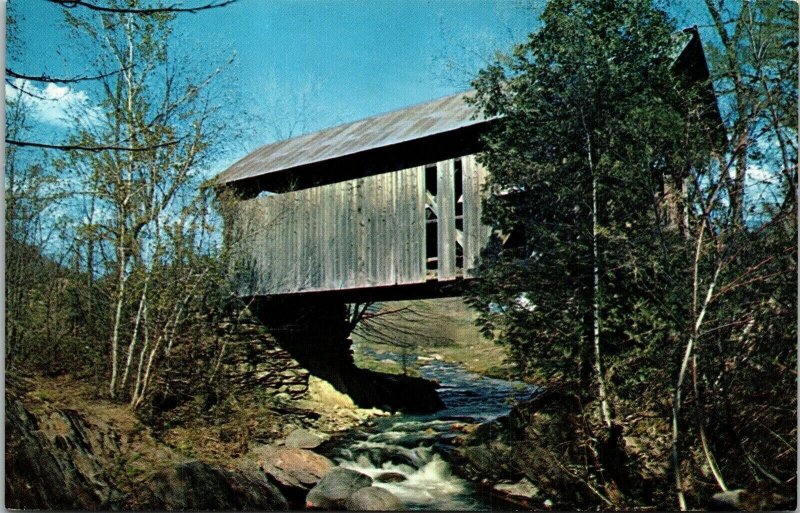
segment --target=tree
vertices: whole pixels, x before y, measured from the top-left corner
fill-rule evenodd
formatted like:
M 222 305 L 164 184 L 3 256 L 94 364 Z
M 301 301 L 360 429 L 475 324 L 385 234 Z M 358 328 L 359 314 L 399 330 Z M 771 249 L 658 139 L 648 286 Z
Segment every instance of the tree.
M 684 116 L 677 83 L 669 69 L 673 27 L 664 14 L 652 8 L 648 2 L 603 2 L 553 2 L 543 13 L 544 28 L 515 50 L 512 58 L 483 70 L 476 81 L 479 105 L 489 115 L 504 118 L 486 139 L 487 147 L 483 159 L 491 174 L 486 219 L 500 230 L 519 233 L 525 241 L 521 248 L 507 251 L 485 269 L 477 303 L 484 309 L 487 329 L 499 322 L 515 328 L 500 335 L 517 354 L 523 374 L 576 381 L 585 395 L 594 386 L 604 397 L 603 350 L 613 351 L 613 336 L 627 320 L 615 317 L 633 291 L 622 289 L 631 273 L 637 272 L 635 257 L 651 241 L 656 214 L 652 204 L 665 179 L 680 171 L 684 160 L 679 151 Z M 610 424 L 612 413 L 608 404 L 603 405 L 603 422 Z M 534 305 L 525 307 L 526 293 Z M 501 285 L 495 294 L 489 291 L 494 285 Z
M 690 239 L 692 252 L 691 323 L 674 389 L 672 450 L 679 507 L 687 508 L 679 442 L 692 452 L 691 434 L 698 436 L 703 459 L 719 489 L 726 490 L 729 483 L 756 483 L 765 480 L 789 497 L 794 495 L 792 458 L 797 457 L 794 448 L 786 449 L 786 440 L 795 438 L 796 396 L 784 364 L 796 365 L 796 297 L 794 287 L 797 264 L 796 214 L 797 174 L 797 3 L 772 1 L 731 3 L 707 1 L 706 5 L 721 45 L 711 49 L 712 74 L 723 108 L 727 144 L 721 145 L 707 165 L 691 168 L 692 196 L 696 216 Z M 691 395 L 694 406 L 690 415 L 681 414 L 681 394 Z M 712 417 L 718 420 L 708 432 L 706 422 Z M 686 426 L 688 432 L 682 437 L 678 425 Z
M 348 305 L 348 323 L 352 332 L 367 343 L 390 347 L 400 351 L 401 368 L 404 375 L 408 374 L 409 355 L 413 355 L 424 347 L 440 347 L 454 344 L 453 340 L 442 334 L 441 325 L 436 315 L 429 312 L 423 302 L 403 302 L 399 303 L 369 303 Z M 425 329 L 433 325 L 434 329 Z
M 230 5 L 238 0 L 223 0 L 200 3 L 194 5 L 181 3 L 166 5 L 160 2 L 149 4 L 145 2 L 133 1 L 128 2 L 116 1 L 104 4 L 81 0 L 46 0 L 49 2 L 64 7 L 66 13 L 75 10 L 110 14 L 129 15 L 142 19 L 166 15 L 171 16 L 183 13 L 193 14 Z M 93 75 L 57 76 L 42 74 L 21 73 L 8 65 L 5 69 L 7 85 L 25 95 L 34 95 L 23 87 L 19 87 L 12 79 L 51 84 L 69 84 L 101 80 L 126 71 L 127 68 L 112 68 Z M 103 151 L 126 151 L 131 152 L 146 151 L 151 148 L 119 145 L 106 145 L 96 146 L 80 144 L 52 143 L 37 141 L 7 133 L 5 141 L 7 145 L 17 147 L 37 148 L 69 152 L 78 151 L 96 152 Z M 15 25 L 15 15 L 9 11 L 7 21 L 10 28 Z M 13 38 L 13 30 L 9 30 L 9 47 Z
M 10 367 L 30 364 L 47 368 L 52 372 L 72 362 L 71 358 L 58 357 L 53 353 L 63 351 L 79 360 L 88 355 L 82 350 L 86 345 L 77 343 L 81 335 L 68 308 L 75 290 L 68 286 L 73 275 L 70 265 L 71 252 L 64 246 L 60 252 L 45 251 L 46 247 L 55 245 L 66 229 L 65 223 L 59 219 L 59 205 L 66 193 L 42 151 L 8 145 L 6 149 L 5 173 L 6 199 L 5 219 L 6 275 L 6 356 Z M 6 98 L 6 134 L 12 138 L 23 138 L 32 134 L 36 127 L 33 112 L 32 98 L 26 84 L 21 84 L 21 91 L 13 90 Z M 13 16 L 9 21 L 8 40 L 8 54 L 12 59 L 19 53 L 20 42 L 16 36 L 16 27 Z
M 746 204 L 745 199 L 754 169 L 763 171 L 773 169 L 780 172 L 776 177 L 786 187 L 793 187 L 797 179 L 795 172 L 796 162 L 791 159 L 797 152 L 796 140 L 797 114 L 796 103 L 797 81 L 797 3 L 777 0 L 731 2 L 706 0 L 706 6 L 722 46 L 712 48 L 710 54 L 720 99 L 731 106 L 726 115 L 730 143 L 725 152 L 735 158 L 733 179 L 728 192 L 736 224 L 744 225 L 747 215 L 746 208 L 756 209 L 760 207 L 755 194 L 750 194 L 755 201 Z M 782 197 L 794 202 L 794 195 L 784 193 Z
M 673 483 L 661 482 L 663 498 L 672 493 L 681 509 L 733 478 L 738 485 L 767 479 L 782 486 L 792 483 L 786 464 L 794 449 L 768 447 L 769 430 L 783 440 L 794 439 L 790 413 L 771 409 L 794 394 L 775 361 L 794 362 L 793 297 L 787 292 L 796 268 L 795 210 L 796 148 L 789 141 L 792 102 L 765 87 L 741 100 L 747 118 L 722 128 L 714 120 L 715 105 L 706 102 L 708 83 L 692 84 L 671 70 L 675 48 L 687 35 L 676 33 L 671 21 L 647 1 L 552 1 L 542 14 L 543 28 L 503 60 L 483 70 L 476 79 L 477 103 L 487 115 L 501 118 L 486 136 L 483 160 L 490 173 L 484 212 L 487 222 L 521 242 L 487 258 L 470 299 L 480 311 L 483 330 L 508 347 L 521 375 L 544 385 L 567 387 L 592 414 L 588 424 L 579 425 L 592 467 L 572 466 L 588 482 L 598 482 L 607 506 L 618 493 L 620 469 L 609 466 L 608 447 L 620 447 L 619 437 L 634 434 L 640 414 L 671 420 L 654 425 L 653 447 L 669 436 L 669 449 L 649 456 L 672 462 Z M 774 176 L 784 177 L 749 197 L 737 176 L 743 153 L 736 136 L 747 125 L 748 156 L 777 139 L 780 150 L 759 162 Z M 771 77 L 783 88 L 789 83 L 787 53 L 775 57 L 767 68 L 748 67 L 753 76 Z M 756 397 L 755 374 L 773 390 L 748 405 L 741 397 Z M 773 465 L 758 458 L 743 440 L 774 455 Z M 707 420 L 725 410 L 725 424 L 709 432 Z M 746 409 L 769 426 L 760 431 L 737 408 Z M 718 133 L 730 126 L 733 147 L 720 145 Z M 753 461 L 750 472 L 735 464 L 736 458 Z M 629 505 L 642 505 L 632 489 L 627 490 Z M 789 32 L 782 31 L 780 48 L 790 48 Z M 757 369 L 743 369 L 751 358 L 760 361 Z M 765 335 L 781 341 L 767 347 Z M 739 425 L 747 425 L 747 438 L 740 436 Z M 766 190 L 776 201 L 763 200 Z M 714 486 L 699 484 L 710 478 Z
M 130 12 L 105 12 L 65 16 L 85 44 L 98 49 L 97 68 L 117 67 L 123 71 L 98 79 L 101 93 L 100 108 L 76 115 L 70 144 L 105 149 L 91 152 L 72 151 L 56 163 L 59 168 L 77 179 L 69 208 L 74 213 L 85 211 L 85 216 L 78 216 L 82 266 L 89 277 L 101 276 L 110 301 L 108 344 L 109 369 L 108 394 L 130 396 L 132 406 L 140 405 L 160 357 L 168 355 L 188 314 L 194 311 L 191 303 L 206 294 L 214 295 L 205 286 L 221 284 L 209 275 L 221 272 L 219 241 L 214 239 L 219 224 L 213 215 L 206 191 L 198 192 L 203 178 L 201 171 L 221 150 L 223 141 L 237 126 L 222 120 L 218 113 L 224 98 L 214 85 L 223 68 L 199 71 L 176 55 L 172 44 L 171 23 L 175 15 L 169 11 L 140 16 Z M 134 151 L 117 150 L 121 145 Z

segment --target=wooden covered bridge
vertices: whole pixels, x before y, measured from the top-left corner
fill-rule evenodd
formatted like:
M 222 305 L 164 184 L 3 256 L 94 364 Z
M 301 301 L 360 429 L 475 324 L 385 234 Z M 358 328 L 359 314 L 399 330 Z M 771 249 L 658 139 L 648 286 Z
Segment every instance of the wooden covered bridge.
M 335 293 L 345 299 L 367 295 L 391 297 L 429 296 L 439 291 L 438 285 L 471 276 L 491 231 L 481 223 L 480 191 L 486 173 L 475 157 L 479 136 L 488 121 L 475 115 L 464 101 L 465 94 L 460 94 L 266 146 L 242 159 L 219 177 L 227 184 L 234 185 L 242 194 L 235 231 L 246 247 L 239 271 L 239 292 L 244 296 L 269 296 L 290 294 Z
M 343 302 L 429 297 L 457 292 L 453 285 L 472 276 L 484 250 L 496 234 L 481 222 L 481 188 L 487 173 L 477 160 L 480 136 L 493 121 L 483 117 L 464 101 L 471 93 L 462 93 L 265 146 L 238 161 L 218 177 L 219 184 L 235 189 L 240 199 L 230 235 L 243 251 L 237 267 L 238 292 L 242 297 L 279 297 L 313 295 Z M 708 69 L 696 29 L 688 29 L 677 36 L 674 69 L 700 81 L 708 78 Z
M 345 304 L 402 299 L 417 299 L 461 294 L 460 285 L 473 278 L 481 259 L 506 238 L 481 222 L 481 193 L 488 174 L 475 157 L 481 152 L 480 137 L 495 120 L 484 118 L 464 101 L 469 91 L 261 147 L 218 175 L 218 186 L 232 190 L 237 199 L 233 213 L 226 220 L 226 236 L 236 249 L 235 281 L 239 296 L 250 300 L 250 310 L 263 321 L 282 347 L 304 367 L 365 407 L 422 412 L 442 407 L 433 382 L 418 378 L 382 374 L 355 367 L 348 337 L 356 322 Z M 677 34 L 673 69 L 695 80 L 707 80 L 708 71 L 696 28 Z

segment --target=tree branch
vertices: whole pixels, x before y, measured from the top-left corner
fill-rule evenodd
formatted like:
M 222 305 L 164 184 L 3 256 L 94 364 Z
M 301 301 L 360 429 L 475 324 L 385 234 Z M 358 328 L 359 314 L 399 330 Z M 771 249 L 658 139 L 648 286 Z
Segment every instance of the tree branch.
M 102 79 L 119 73 L 126 70 L 126 68 L 95 76 L 80 76 L 67 78 L 48 76 L 50 75 L 41 75 L 35 76 L 18 73 L 9 68 L 5 68 L 6 75 L 10 77 L 31 81 L 53 83 L 72 83 Z
M 112 7 L 99 5 L 83 0 L 47 0 L 48 2 L 56 4 L 68 9 L 72 9 L 78 7 L 83 7 L 91 10 L 108 13 L 114 13 L 133 14 L 145 16 L 163 13 L 196 13 L 201 11 L 223 7 L 232 4 L 238 0 L 225 0 L 213 2 L 195 7 L 180 7 L 176 4 L 162 7 L 136 8 Z
M 174 146 L 180 141 L 176 140 L 150 146 L 142 147 L 103 146 L 92 146 L 61 144 L 55 144 L 41 143 L 30 141 L 22 141 L 7 138 L 5 142 L 10 145 L 21 147 L 31 147 L 47 149 L 53 149 L 61 151 L 86 151 L 90 152 L 113 151 L 121 151 L 136 152 L 149 151 L 165 147 Z

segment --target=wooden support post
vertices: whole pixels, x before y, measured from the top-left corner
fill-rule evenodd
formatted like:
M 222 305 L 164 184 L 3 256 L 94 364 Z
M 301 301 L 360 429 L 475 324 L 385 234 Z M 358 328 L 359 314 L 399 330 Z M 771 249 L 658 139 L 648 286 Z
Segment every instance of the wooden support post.
M 454 181 L 455 168 L 453 158 L 437 163 L 437 183 L 438 229 L 438 281 L 455 280 L 455 194 Z

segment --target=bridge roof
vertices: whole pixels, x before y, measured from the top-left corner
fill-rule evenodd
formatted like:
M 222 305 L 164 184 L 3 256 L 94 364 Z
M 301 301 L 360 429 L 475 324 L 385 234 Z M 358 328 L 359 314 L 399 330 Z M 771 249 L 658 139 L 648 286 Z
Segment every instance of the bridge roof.
M 488 119 L 474 107 L 464 100 L 475 96 L 475 91 L 466 91 L 431 101 L 399 109 L 301 136 L 265 145 L 249 154 L 218 175 L 215 180 L 220 184 L 227 184 L 298 169 L 307 165 L 318 164 L 399 144 L 486 123 Z M 708 69 L 696 26 L 674 33 L 673 45 L 669 52 L 674 68 L 685 68 L 699 80 L 708 79 Z M 715 117 L 720 117 L 713 91 L 709 90 L 709 104 L 713 105 Z
M 235 163 L 217 177 L 218 183 L 229 183 L 368 151 L 463 128 L 488 121 L 474 107 L 466 103 L 465 99 L 474 95 L 474 91 L 468 91 L 389 112 L 261 147 Z

